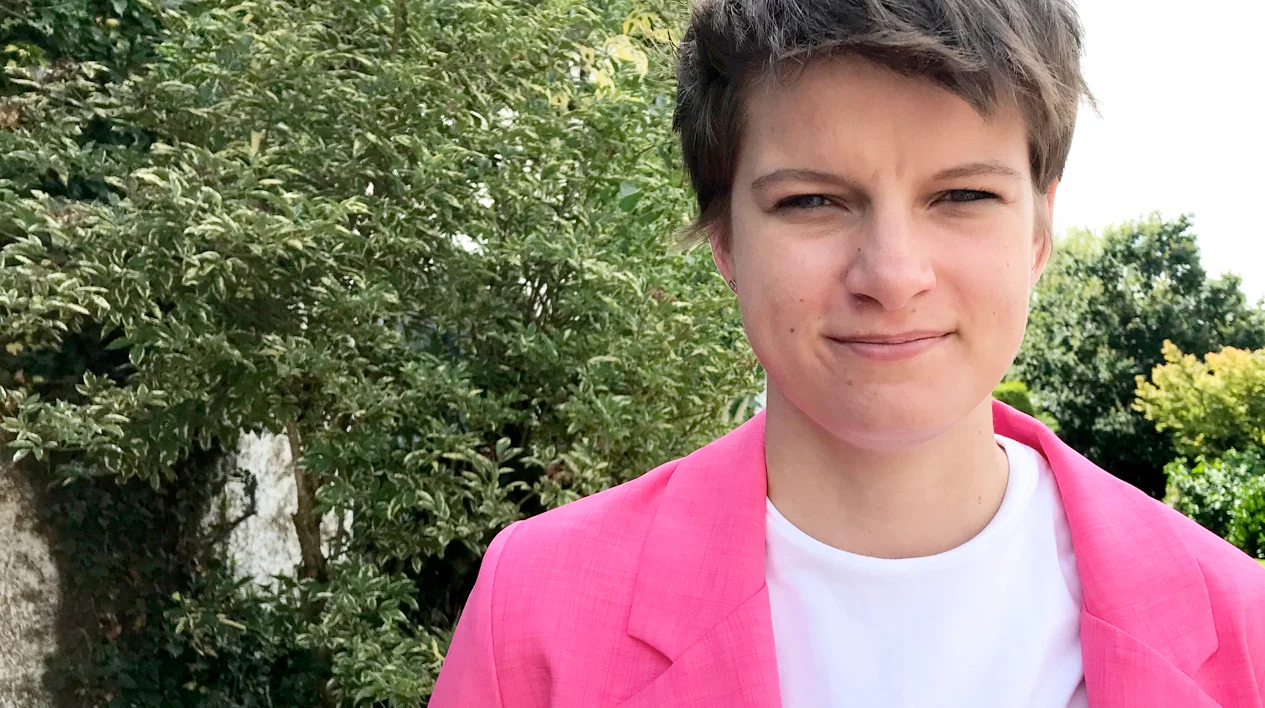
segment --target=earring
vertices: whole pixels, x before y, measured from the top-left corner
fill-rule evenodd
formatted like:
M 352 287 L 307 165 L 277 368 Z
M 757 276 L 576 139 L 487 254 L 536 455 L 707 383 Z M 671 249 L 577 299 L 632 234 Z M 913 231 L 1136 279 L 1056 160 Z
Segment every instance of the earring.
M 732 278 L 727 281 L 727 283 L 731 290 L 736 293 L 736 288 L 737 284 L 735 279 Z

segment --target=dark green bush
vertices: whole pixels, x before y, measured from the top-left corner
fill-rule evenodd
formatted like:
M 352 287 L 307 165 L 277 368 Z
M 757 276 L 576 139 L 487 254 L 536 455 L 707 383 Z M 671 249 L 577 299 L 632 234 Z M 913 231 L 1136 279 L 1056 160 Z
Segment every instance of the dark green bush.
M 1036 405 L 1033 393 L 1024 382 L 1016 380 L 1002 381 L 994 390 L 992 397 L 1028 415 L 1036 418 L 1056 432 L 1059 430 L 1058 422 L 1047 412 Z
M 0 131 L 0 412 L 10 452 L 49 483 L 125 499 L 121 489 L 210 490 L 213 475 L 192 460 L 234 449 L 242 431 L 282 434 L 297 455 L 299 578 L 274 592 L 241 586 L 216 540 L 195 534 L 202 515 L 159 497 L 145 507 L 201 541 L 163 560 L 163 582 L 148 583 L 127 623 L 87 616 L 88 659 L 59 669 L 84 702 L 98 705 L 299 706 L 424 704 L 486 544 L 504 525 L 635 476 L 710 440 L 728 427 L 730 403 L 759 389 L 734 304 L 702 252 L 680 256 L 666 246 L 693 209 L 670 132 L 670 48 L 679 10 L 628 0 L 535 3 L 518 0 L 315 0 L 298 3 L 201 1 L 148 4 L 162 26 L 144 64 L 117 76 L 101 63 L 29 56 L 5 69 L 17 92 L 4 100 L 13 124 Z M 328 512 L 352 521 L 331 537 L 318 522 Z
M 158 7 L 174 4 L 171 0 L 6 0 L 0 7 L 0 47 L 4 48 L 0 59 L 25 64 L 49 64 L 90 61 L 99 62 L 120 76 L 139 66 L 149 58 L 148 50 L 161 28 L 158 17 Z M 0 87 L 14 88 L 5 81 Z
M 1255 557 L 1265 559 L 1265 452 L 1254 447 L 1241 451 L 1231 450 L 1219 459 L 1206 460 L 1201 456 L 1191 465 L 1186 458 L 1179 458 L 1165 468 L 1170 482 L 1166 501 L 1176 509 Z

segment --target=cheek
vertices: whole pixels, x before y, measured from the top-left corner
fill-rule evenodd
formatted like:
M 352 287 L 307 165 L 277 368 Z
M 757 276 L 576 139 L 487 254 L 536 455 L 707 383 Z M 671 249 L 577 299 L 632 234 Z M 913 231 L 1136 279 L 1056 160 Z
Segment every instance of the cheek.
M 830 246 L 829 239 L 783 239 L 767 233 L 759 245 L 746 249 L 737 265 L 751 288 L 738 292 L 746 320 L 762 334 L 777 335 L 802 334 L 804 330 L 823 320 L 839 292 L 838 255 Z
M 977 337 L 985 337 L 994 341 L 1000 340 L 1009 346 L 1021 339 L 1028 312 L 1031 255 L 1026 248 L 1016 248 L 1001 254 L 994 250 L 980 252 L 960 270 L 958 279 L 966 319 L 974 325 Z

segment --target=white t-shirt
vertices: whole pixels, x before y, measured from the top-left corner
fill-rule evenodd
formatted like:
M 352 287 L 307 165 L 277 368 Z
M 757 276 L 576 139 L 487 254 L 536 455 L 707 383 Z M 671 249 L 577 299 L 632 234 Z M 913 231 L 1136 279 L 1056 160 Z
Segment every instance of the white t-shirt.
M 1033 448 L 997 435 L 1009 458 L 1010 472 L 1004 498 L 996 515 L 978 535 L 961 546 L 934 556 L 905 559 L 882 559 L 848 553 L 815 540 L 789 522 L 769 502 L 766 515 L 767 575 L 783 708 L 1083 708 L 1086 703 L 1079 635 L 1081 591 L 1070 534 L 1053 475 L 1045 459 Z

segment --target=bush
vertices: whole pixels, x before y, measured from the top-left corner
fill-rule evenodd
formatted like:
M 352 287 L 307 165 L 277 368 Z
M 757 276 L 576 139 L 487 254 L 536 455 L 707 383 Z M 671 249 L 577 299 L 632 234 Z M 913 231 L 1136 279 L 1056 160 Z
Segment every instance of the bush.
M 155 6 L 165 0 L 6 0 L 0 11 L 0 58 L 21 63 L 46 63 L 92 61 L 99 62 L 121 76 L 140 65 L 149 58 L 148 49 L 160 29 Z M 0 78 L 0 88 L 10 88 L 5 78 Z
M 1209 460 L 1199 456 L 1192 467 L 1185 458 L 1179 458 L 1166 467 L 1169 483 L 1166 501 L 1176 509 L 1256 558 L 1265 559 L 1265 451 L 1254 447 L 1241 451 L 1229 450 L 1223 457 Z
M 1035 395 L 1024 382 L 1015 380 L 1001 382 L 994 390 L 992 397 L 1030 416 L 1037 418 L 1054 432 L 1059 430 L 1058 422 L 1046 411 L 1038 407 L 1034 401 Z
M 240 587 L 214 548 L 184 569 L 148 596 L 147 625 L 93 636 L 109 649 L 80 672 L 82 692 L 126 706 L 152 699 L 170 705 L 371 705 L 410 706 L 425 702 L 486 543 L 508 523 L 631 478 L 724 432 L 728 402 L 757 390 L 756 369 L 732 301 L 703 253 L 673 254 L 666 240 L 688 221 L 692 207 L 670 132 L 671 82 L 662 53 L 672 45 L 677 11 L 628 0 L 597 3 L 482 0 L 320 0 L 264 3 L 206 0 L 153 7 L 162 27 L 145 67 L 116 78 L 92 61 L 14 62 L 6 74 L 25 90 L 5 104 L 17 123 L 0 132 L 0 410 L 13 454 L 57 484 L 106 480 L 161 489 L 204 481 L 192 458 L 234 448 L 242 431 L 283 434 L 295 452 L 301 561 L 292 587 L 271 594 Z M 154 670 L 157 652 L 169 642 L 185 668 Z M 322 536 L 319 520 L 327 512 L 353 521 L 331 538 Z
M 1185 354 L 1172 342 L 1164 342 L 1164 364 L 1154 367 L 1150 382 L 1142 376 L 1136 377 L 1136 408 L 1161 431 L 1171 431 L 1178 449 L 1182 454 L 1214 457 L 1234 447 L 1265 446 L 1265 349 L 1250 351 L 1228 347 L 1218 352 L 1208 353 L 1201 362 L 1195 355 Z

